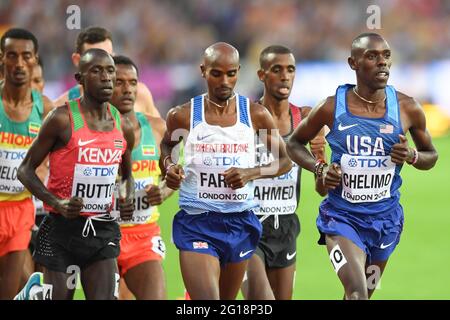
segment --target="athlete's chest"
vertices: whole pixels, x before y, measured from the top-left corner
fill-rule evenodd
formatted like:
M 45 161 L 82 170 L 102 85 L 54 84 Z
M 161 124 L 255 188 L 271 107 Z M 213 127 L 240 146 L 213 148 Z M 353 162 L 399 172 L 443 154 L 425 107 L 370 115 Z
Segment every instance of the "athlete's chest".
M 12 103 L 10 103 L 3 101 L 4 109 L 5 113 L 9 119 L 15 122 L 23 122 L 29 119 L 30 116 L 32 112 L 33 106 L 33 101 L 29 101 L 24 103 L 24 104 L 14 106 Z
M 89 129 L 93 131 L 104 132 L 109 132 L 113 130 L 115 124 L 113 119 L 108 117 L 108 118 L 100 120 L 96 119 L 92 117 L 85 116 L 86 124 Z
M 224 127 L 230 127 L 236 124 L 237 120 L 237 116 L 235 112 L 234 114 L 220 114 L 222 115 L 214 114 L 205 114 L 205 121 L 209 124 L 213 126 Z
M 290 115 L 288 114 L 287 116 L 279 117 L 273 117 L 275 125 L 275 126 L 279 131 L 279 133 L 281 136 L 285 136 L 289 135 L 292 131 L 292 120 Z
M 347 103 L 348 112 L 351 114 L 357 117 L 362 117 L 370 119 L 378 119 L 383 117 L 386 113 L 386 105 L 383 103 L 374 105 L 363 102 L 360 102 L 356 103 L 351 101 Z

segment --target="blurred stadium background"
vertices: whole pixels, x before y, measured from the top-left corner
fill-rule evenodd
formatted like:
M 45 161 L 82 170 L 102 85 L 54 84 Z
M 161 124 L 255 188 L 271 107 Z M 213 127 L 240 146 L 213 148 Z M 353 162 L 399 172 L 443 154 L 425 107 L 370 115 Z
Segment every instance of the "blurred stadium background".
M 256 76 L 259 51 L 267 45 L 280 44 L 291 47 L 297 59 L 297 75 L 292 94 L 292 102 L 299 105 L 314 105 L 325 97 L 333 94 L 337 85 L 356 81 L 346 62 L 351 41 L 360 32 L 375 31 L 385 36 L 393 50 L 393 64 L 390 83 L 399 90 L 418 99 L 423 105 L 427 116 L 428 126 L 441 157 L 433 171 L 425 172 L 405 168 L 403 173 L 402 203 L 405 209 L 405 231 L 398 249 L 390 261 L 379 291 L 374 295 L 374 299 L 450 299 L 449 251 L 447 245 L 449 239 L 450 217 L 446 197 L 449 191 L 450 174 L 446 167 L 450 153 L 450 138 L 448 134 L 450 123 L 450 0 L 323 1 L 301 0 L 132 0 L 80 0 L 1 0 L 0 5 L 0 34 L 14 25 L 30 29 L 38 37 L 46 82 L 45 94 L 54 99 L 75 83 L 73 79 L 74 68 L 70 59 L 79 30 L 69 30 L 66 25 L 68 6 L 75 4 L 81 9 L 81 28 L 93 25 L 105 27 L 113 33 L 115 53 L 128 55 L 137 62 L 140 68 L 141 79 L 152 91 L 156 105 L 164 117 L 170 107 L 184 102 L 205 89 L 198 67 L 203 50 L 215 41 L 227 41 L 240 50 L 242 67 L 236 91 L 256 99 L 261 95 L 262 87 Z M 329 262 L 325 249 L 316 245 L 317 235 L 315 220 L 320 199 L 312 190 L 312 175 L 304 174 L 301 204 L 302 233 L 300 237 L 295 299 L 341 299 L 342 290 Z M 171 242 L 171 218 L 177 210 L 176 195 L 162 206 L 161 224 L 168 249 L 165 265 L 169 299 L 183 297 L 183 287 L 178 265 L 178 252 Z M 381 10 L 381 30 L 367 30 L 366 20 L 371 15 L 366 12 L 369 5 L 378 5 Z

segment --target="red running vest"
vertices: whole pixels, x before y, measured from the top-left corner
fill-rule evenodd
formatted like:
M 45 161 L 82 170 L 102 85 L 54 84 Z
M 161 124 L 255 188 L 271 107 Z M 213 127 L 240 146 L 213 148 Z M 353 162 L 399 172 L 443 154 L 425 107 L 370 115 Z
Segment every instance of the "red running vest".
M 47 187 L 49 191 L 61 198 L 68 199 L 74 196 L 81 197 L 83 201 L 83 208 L 80 215 L 89 216 L 107 213 L 111 210 L 116 179 L 123 154 L 126 149 L 126 141 L 121 130 L 121 116 L 118 110 L 110 104 L 108 110 L 114 120 L 114 127 L 112 131 L 105 132 L 90 130 L 80 110 L 79 99 L 67 102 L 71 123 L 72 135 L 66 146 L 56 151 L 50 153 L 49 158 L 50 166 Z M 53 208 L 45 204 L 46 211 L 54 212 Z

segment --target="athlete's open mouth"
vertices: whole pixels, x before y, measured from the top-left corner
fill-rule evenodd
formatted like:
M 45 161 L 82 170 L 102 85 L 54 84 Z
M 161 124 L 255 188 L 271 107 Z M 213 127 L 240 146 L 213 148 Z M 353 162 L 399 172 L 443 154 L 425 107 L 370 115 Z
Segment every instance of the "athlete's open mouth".
M 26 73 L 22 71 L 17 71 L 13 73 L 14 77 L 18 78 L 22 78 L 26 76 Z
M 284 86 L 280 86 L 278 89 L 278 93 L 279 92 L 283 94 L 289 94 L 290 90 L 290 87 L 288 86 L 282 85 Z
M 375 74 L 378 76 L 386 77 L 389 76 L 389 71 L 387 70 L 383 70 L 379 71 Z
M 121 101 L 121 102 L 129 104 L 134 103 L 134 99 L 127 97 L 126 98 L 122 98 Z

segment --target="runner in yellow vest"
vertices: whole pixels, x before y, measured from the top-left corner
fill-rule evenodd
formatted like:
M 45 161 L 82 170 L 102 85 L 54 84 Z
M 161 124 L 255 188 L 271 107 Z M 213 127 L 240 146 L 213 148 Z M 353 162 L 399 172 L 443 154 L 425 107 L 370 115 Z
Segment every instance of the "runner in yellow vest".
M 136 98 L 138 78 L 138 71 L 136 66 L 129 58 L 122 56 L 115 56 L 114 60 L 116 67 L 116 84 L 111 102 L 120 112 L 123 116 L 128 118 L 133 126 L 135 134 L 135 143 L 132 153 L 132 170 L 135 181 L 135 210 L 132 220 L 127 222 L 121 221 L 117 208 L 117 203 L 112 213 L 116 215 L 121 226 L 122 238 L 120 244 L 121 250 L 118 260 L 120 275 L 125 281 L 121 283 L 121 298 L 125 298 L 125 283 L 138 300 L 145 300 L 166 299 L 166 290 L 163 270 L 161 263 L 165 255 L 165 244 L 161 237 L 158 223 L 159 213 L 157 205 L 161 204 L 174 191 L 165 186 L 165 181 L 159 182 L 161 174 L 158 163 L 160 158 L 159 145 L 166 128 L 164 119 L 148 116 L 133 110 Z
M 0 58 L 4 68 L 5 77 L 0 94 L 0 267 L 0 299 L 12 299 L 19 290 L 20 280 L 26 252 L 31 238 L 31 229 L 34 224 L 34 207 L 30 192 L 23 186 L 17 178 L 17 172 L 20 165 L 37 134 L 46 115 L 53 107 L 52 101 L 31 88 L 31 74 L 38 58 L 38 41 L 32 33 L 23 29 L 14 28 L 9 30 L 1 37 L 1 51 Z

